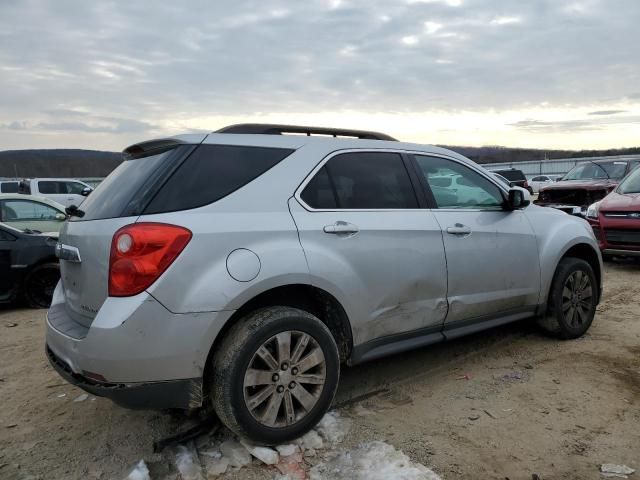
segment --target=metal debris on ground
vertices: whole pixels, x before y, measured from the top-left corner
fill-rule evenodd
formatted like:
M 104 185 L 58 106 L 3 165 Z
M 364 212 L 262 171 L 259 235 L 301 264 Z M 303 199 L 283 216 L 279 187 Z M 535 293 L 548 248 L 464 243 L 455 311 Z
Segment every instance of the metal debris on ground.
M 82 402 L 86 400 L 87 400 L 88 396 L 89 395 L 85 393 L 80 395 L 73 400 L 75 402 Z

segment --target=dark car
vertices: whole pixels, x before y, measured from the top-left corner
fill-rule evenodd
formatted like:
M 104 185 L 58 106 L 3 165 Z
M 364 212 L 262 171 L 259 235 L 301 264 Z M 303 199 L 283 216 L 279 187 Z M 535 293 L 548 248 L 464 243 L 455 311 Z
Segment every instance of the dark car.
M 523 188 L 528 190 L 530 194 L 533 194 L 533 191 L 529 184 L 525 175 L 522 171 L 514 168 L 509 169 L 493 170 L 490 172 L 498 174 L 506 178 L 510 182 L 511 186 L 515 186 Z
M 593 229 L 601 250 L 604 256 L 640 256 L 640 169 L 636 169 L 623 179 L 617 188 L 602 200 L 589 206 L 586 217 Z
M 55 255 L 55 249 L 57 238 L 27 230 L 26 231 L 15 229 L 4 224 L 0 224 L 0 303 L 6 303 L 14 301 L 22 296 L 29 306 L 40 308 L 47 308 L 51 303 L 53 292 L 60 277 L 58 261 Z
M 640 164 L 640 160 L 610 160 L 606 161 L 598 161 L 584 162 L 577 165 L 556 183 L 540 189 L 539 196 L 535 203 L 541 206 L 547 206 L 559 209 L 567 213 L 585 217 L 589 205 L 602 199 L 617 187 L 619 183 L 626 175 Z

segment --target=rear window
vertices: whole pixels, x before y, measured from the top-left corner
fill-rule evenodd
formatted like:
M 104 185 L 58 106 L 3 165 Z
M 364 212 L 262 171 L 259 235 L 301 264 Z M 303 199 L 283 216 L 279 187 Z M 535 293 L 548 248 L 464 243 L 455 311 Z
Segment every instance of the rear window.
M 173 165 L 177 163 L 194 148 L 190 146 L 181 146 L 153 155 L 125 161 L 118 166 L 81 204 L 80 209 L 86 214 L 82 217 L 71 217 L 70 221 L 78 221 L 93 220 L 138 215 L 146 205 L 160 182 Z
M 144 211 L 145 215 L 196 208 L 215 202 L 239 189 L 267 171 L 295 151 L 290 149 L 219 145 L 200 145 L 173 174 L 162 187 Z
M 494 171 L 494 172 L 499 174 L 511 181 L 517 181 L 526 180 L 526 178 L 523 172 L 519 170 L 498 170 Z
M 4 182 L 0 184 L 0 193 L 18 193 L 18 190 L 19 182 Z

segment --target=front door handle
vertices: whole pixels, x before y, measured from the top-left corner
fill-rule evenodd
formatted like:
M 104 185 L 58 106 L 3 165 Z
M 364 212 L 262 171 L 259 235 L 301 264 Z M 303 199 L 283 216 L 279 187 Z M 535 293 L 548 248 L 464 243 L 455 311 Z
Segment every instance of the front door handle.
M 462 224 L 458 223 L 456 223 L 454 227 L 449 227 L 446 229 L 447 233 L 454 235 L 462 235 L 462 236 L 471 234 L 471 228 Z
M 352 235 L 358 233 L 359 229 L 356 225 L 341 221 L 337 221 L 335 224 L 329 225 L 324 226 L 323 231 L 328 234 L 347 235 Z

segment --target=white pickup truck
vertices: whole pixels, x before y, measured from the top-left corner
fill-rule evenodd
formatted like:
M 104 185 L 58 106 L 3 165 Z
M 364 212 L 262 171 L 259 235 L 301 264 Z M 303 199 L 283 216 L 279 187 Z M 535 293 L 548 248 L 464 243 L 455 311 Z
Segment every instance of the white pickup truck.
M 4 180 L 0 181 L 0 193 L 21 193 L 44 197 L 51 199 L 67 207 L 71 205 L 80 205 L 86 196 L 92 192 L 93 188 L 80 180 L 64 178 L 32 178 L 34 179 L 12 180 Z

